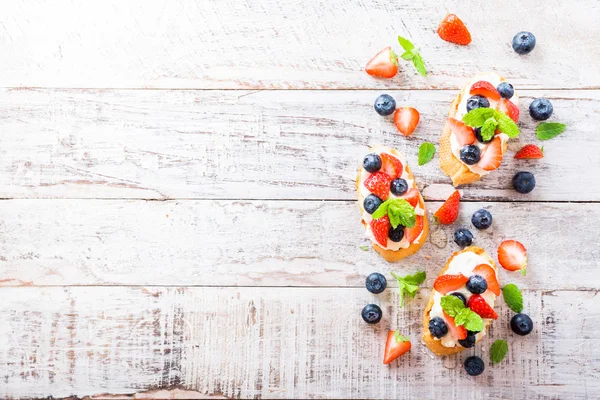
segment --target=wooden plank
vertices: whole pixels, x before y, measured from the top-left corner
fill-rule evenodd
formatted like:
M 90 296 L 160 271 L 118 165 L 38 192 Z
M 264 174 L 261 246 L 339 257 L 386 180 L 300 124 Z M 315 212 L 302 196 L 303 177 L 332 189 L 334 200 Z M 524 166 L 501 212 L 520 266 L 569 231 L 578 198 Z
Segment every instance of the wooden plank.
M 599 88 L 600 82 L 599 43 L 600 29 L 596 20 L 600 7 L 597 1 L 587 0 L 571 3 L 558 0 L 547 0 L 542 7 L 536 2 L 520 2 L 517 11 L 511 0 L 478 3 L 454 2 L 433 8 L 428 0 L 401 0 L 391 3 L 374 0 L 340 0 L 313 3 L 288 0 L 266 0 L 259 3 L 242 1 L 146 0 L 127 1 L 111 0 L 83 5 L 73 1 L 63 0 L 52 2 L 4 2 L 0 7 L 0 52 L 5 60 L 0 67 L 0 87 L 70 87 L 203 88 L 296 88 L 309 89 L 332 88 L 457 88 L 468 78 L 480 71 L 491 70 L 511 76 L 519 86 L 535 88 Z M 400 75 L 391 81 L 377 81 L 363 72 L 364 65 L 379 49 L 396 44 L 398 34 L 410 37 L 419 48 L 430 72 L 427 79 L 420 77 L 409 63 L 402 62 Z M 464 48 L 442 41 L 435 32 L 438 25 L 447 12 L 456 13 L 465 21 L 473 36 L 472 45 Z M 514 35 L 523 29 L 535 32 L 538 44 L 531 56 L 517 56 L 509 45 Z M 522 16 L 535 15 L 524 23 Z
M 412 138 L 400 136 L 390 119 L 380 118 L 371 107 L 379 91 L 271 91 L 257 92 L 235 91 L 159 91 L 3 90 L 0 95 L 0 197 L 115 198 L 334 199 L 355 199 L 354 181 L 356 170 L 370 144 L 382 143 L 401 149 L 413 167 L 427 199 L 444 200 L 451 181 L 439 169 L 437 157 L 424 167 L 416 167 L 418 147 L 425 140 L 437 143 L 454 91 L 391 91 L 400 105 L 412 104 L 421 110 L 421 122 Z M 476 184 L 465 187 L 462 198 L 474 200 L 600 201 L 600 158 L 596 156 L 600 141 L 592 117 L 600 111 L 600 91 L 524 91 L 521 144 L 539 142 L 534 135 L 535 125 L 525 110 L 532 97 L 547 96 L 554 102 L 554 119 L 568 124 L 568 131 L 545 144 L 546 158 L 532 161 L 514 160 L 510 151 L 500 169 Z M 528 169 L 536 175 L 537 187 L 529 196 L 520 195 L 511 188 L 511 179 L 516 170 Z M 510 145 L 513 150 L 521 148 L 517 142 Z
M 283 290 L 264 288 L 154 288 L 57 287 L 53 288 L 0 288 L 0 375 L 3 381 L 0 390 L 1 397 L 28 397 L 97 395 L 105 399 L 110 394 L 131 394 L 158 387 L 187 389 L 187 398 L 204 396 L 282 398 L 439 398 L 446 397 L 470 399 L 491 398 L 591 398 L 600 388 L 595 367 L 600 361 L 598 337 L 590 333 L 598 329 L 600 298 L 597 291 L 524 291 L 525 309 L 533 318 L 536 327 L 530 336 L 520 338 L 511 333 L 508 324 L 511 313 L 500 301 L 500 317 L 483 343 L 459 355 L 442 359 L 433 356 L 419 340 L 422 330 L 420 319 L 427 294 L 426 290 L 402 309 L 398 309 L 395 289 L 376 296 L 360 288 L 287 288 Z M 385 367 L 381 362 L 386 329 L 399 328 L 413 340 L 413 350 L 398 362 Z M 367 326 L 359 317 L 360 310 L 369 301 L 382 305 L 386 317 L 376 326 Z M 493 339 L 508 340 L 510 350 L 506 360 L 493 367 L 488 362 L 489 346 Z M 466 376 L 461 364 L 466 356 L 479 354 L 486 362 L 486 372 L 477 379 Z
M 172 201 L 158 202 L 107 200 L 20 200 L 0 202 L 0 272 L 0 282 L 5 285 L 101 285 L 304 286 L 345 286 L 362 287 L 366 275 L 377 270 L 388 275 L 390 270 L 405 273 L 425 268 L 431 283 L 449 256 L 460 248 L 451 239 L 457 226 L 467 226 L 474 232 L 476 244 L 485 248 L 495 257 L 497 246 L 505 239 L 520 239 L 528 249 L 529 271 L 525 279 L 517 273 L 501 272 L 502 280 L 513 280 L 525 287 L 535 289 L 600 289 L 600 278 L 597 273 L 598 253 L 593 240 L 581 239 L 596 237 L 600 223 L 600 204 L 536 203 L 463 203 L 459 220 L 454 225 L 432 230 L 433 243 L 428 241 L 417 255 L 395 264 L 387 263 L 371 250 L 365 252 L 358 247 L 369 244 L 359 220 L 358 206 L 353 202 L 256 201 Z M 495 222 L 488 231 L 476 231 L 469 222 L 472 213 L 482 207 L 489 209 Z M 429 211 L 436 210 L 441 203 L 427 202 Z

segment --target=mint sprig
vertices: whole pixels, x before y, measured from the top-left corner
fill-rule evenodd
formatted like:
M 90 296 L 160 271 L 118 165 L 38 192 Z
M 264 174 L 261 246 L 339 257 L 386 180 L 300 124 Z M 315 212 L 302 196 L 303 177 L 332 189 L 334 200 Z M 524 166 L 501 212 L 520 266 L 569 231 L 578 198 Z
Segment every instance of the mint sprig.
M 423 76 L 427 76 L 427 71 L 424 64 L 423 60 L 417 49 L 408 39 L 398 36 L 398 41 L 400 45 L 405 51 L 400 57 L 408 61 L 412 61 L 417 71 Z
M 505 133 L 508 137 L 513 138 L 517 137 L 521 133 L 515 122 L 507 115 L 501 111 L 488 108 L 477 108 L 466 113 L 461 120 L 468 126 L 473 127 L 481 127 L 482 129 L 481 136 L 486 141 L 491 139 L 497 127 L 502 133 Z
M 469 308 L 465 307 L 463 302 L 455 296 L 448 295 L 441 298 L 440 302 L 441 306 L 445 313 L 454 318 L 454 321 L 457 326 L 464 326 L 468 331 L 478 332 L 483 330 L 484 324 L 483 319 L 476 313 Z
M 536 136 L 541 140 L 548 140 L 553 138 L 561 133 L 566 129 L 566 125 L 561 123 L 553 122 L 541 122 L 536 129 Z
M 378 219 L 386 215 L 388 215 L 391 224 L 394 229 L 401 225 L 410 228 L 414 227 L 416 223 L 416 215 L 414 207 L 404 199 L 398 198 L 393 198 L 387 200 L 378 207 L 376 211 L 372 215 L 372 219 Z
M 521 292 L 518 287 L 514 284 L 510 283 L 510 284 L 505 285 L 502 289 L 503 296 L 506 303 L 512 311 L 518 313 L 522 312 L 523 308 L 523 300 Z
M 506 341 L 502 340 L 497 340 L 491 345 L 490 352 L 490 359 L 492 364 L 500 363 L 505 357 L 508 352 L 508 345 Z
M 390 274 L 397 280 L 399 289 L 399 306 L 403 308 L 404 302 L 404 296 L 405 294 L 412 298 L 414 298 L 419 288 L 418 286 L 425 281 L 426 277 L 426 273 L 423 271 L 419 271 L 412 275 L 408 275 L 403 277 L 397 275 L 393 272 Z
M 425 142 L 419 147 L 418 158 L 418 165 L 420 166 L 425 164 L 429 162 L 433 157 L 436 151 L 435 146 L 435 145 L 429 142 Z

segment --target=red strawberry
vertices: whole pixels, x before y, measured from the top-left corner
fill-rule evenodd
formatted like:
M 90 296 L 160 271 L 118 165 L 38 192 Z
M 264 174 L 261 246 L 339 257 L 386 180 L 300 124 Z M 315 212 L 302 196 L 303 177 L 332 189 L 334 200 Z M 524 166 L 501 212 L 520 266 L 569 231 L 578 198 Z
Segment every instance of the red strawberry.
M 496 170 L 500 165 L 503 157 L 501 145 L 502 146 L 500 137 L 495 137 L 492 141 L 487 147 L 484 151 L 479 162 L 476 165 L 482 168 L 487 171 Z
M 473 311 L 483 318 L 497 319 L 498 317 L 497 313 L 493 309 L 485 300 L 481 295 L 475 294 L 470 297 L 468 303 L 468 307 Z
M 478 81 L 473 84 L 470 89 L 470 95 L 480 95 L 492 100 L 500 100 L 501 96 L 496 89 L 492 84 L 486 81 Z
M 437 31 L 440 38 L 446 41 L 461 45 L 468 45 L 471 41 L 471 36 L 468 30 L 462 21 L 454 14 L 448 14 L 441 22 L 438 27 Z
M 405 236 L 409 242 L 409 243 L 413 243 L 416 240 L 423 230 L 424 226 L 423 216 L 416 215 L 416 222 L 414 227 L 412 228 L 405 228 Z
M 475 143 L 476 137 L 472 127 L 467 126 L 461 121 L 455 119 L 450 116 L 447 121 L 452 131 L 455 135 L 460 146 L 469 145 Z
M 498 249 L 498 259 L 502 267 L 510 271 L 525 269 L 527 264 L 526 248 L 520 242 L 513 240 L 506 240 L 501 243 Z
M 462 287 L 468 282 L 469 278 L 468 278 L 462 274 L 453 275 L 447 274 L 438 276 L 435 281 L 433 286 L 435 290 L 444 295 L 452 291 L 454 291 Z
M 415 108 L 409 107 L 399 107 L 394 113 L 394 123 L 398 130 L 405 136 L 409 136 L 412 134 L 419 122 L 420 116 L 419 112 Z
M 364 182 L 364 186 L 371 192 L 381 199 L 385 201 L 389 196 L 391 179 L 390 176 L 383 172 L 377 171 L 379 172 L 372 173 Z
M 395 157 L 390 155 L 386 153 L 381 153 L 380 157 L 382 161 L 382 166 L 380 170 L 388 175 L 392 180 L 401 176 L 403 169 L 402 163 Z
M 417 189 L 413 188 L 411 188 L 403 195 L 400 197 L 408 201 L 413 207 L 417 206 L 420 200 L 420 195 Z
M 367 63 L 365 69 L 368 74 L 372 76 L 384 78 L 392 78 L 397 74 L 398 70 L 398 58 L 397 56 L 390 47 L 387 47 L 381 51 Z
M 534 144 L 528 144 L 521 148 L 518 153 L 514 156 L 514 158 L 521 159 L 538 159 L 543 158 L 543 150 Z
M 520 114 L 520 111 L 518 107 L 508 99 L 503 99 L 498 103 L 497 108 L 498 110 L 506 114 L 516 123 L 518 123 Z
M 370 226 L 373 233 L 374 237 L 378 243 L 384 247 L 387 247 L 388 232 L 391 226 L 388 216 L 387 215 L 377 219 L 370 221 Z
M 482 276 L 486 280 L 487 284 L 489 290 L 497 296 L 499 296 L 501 291 L 500 286 L 497 279 L 495 270 L 490 266 L 486 264 L 479 264 L 473 271 L 474 274 Z
M 451 317 L 444 312 L 443 313 L 443 317 L 445 321 L 450 333 L 454 335 L 457 339 L 462 340 L 466 339 L 467 337 L 467 331 L 465 327 L 463 326 L 457 326 L 455 323 L 454 318 Z
M 459 212 L 460 193 L 457 189 L 444 203 L 436 212 L 434 215 L 441 224 L 451 224 L 457 219 Z
M 402 355 L 407 352 L 411 349 L 411 344 L 410 340 L 402 335 L 397 331 L 390 330 L 388 334 L 385 348 L 384 353 L 384 358 L 383 363 L 388 364 L 395 360 Z

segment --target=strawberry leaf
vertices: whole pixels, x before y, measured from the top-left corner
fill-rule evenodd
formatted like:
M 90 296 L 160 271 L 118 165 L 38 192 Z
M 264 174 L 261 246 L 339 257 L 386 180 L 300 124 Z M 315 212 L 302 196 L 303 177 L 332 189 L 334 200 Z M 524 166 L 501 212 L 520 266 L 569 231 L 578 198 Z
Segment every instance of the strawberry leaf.
M 401 334 L 400 333 L 397 329 L 394 333 L 394 336 L 397 343 L 406 342 L 411 340 L 407 337 Z

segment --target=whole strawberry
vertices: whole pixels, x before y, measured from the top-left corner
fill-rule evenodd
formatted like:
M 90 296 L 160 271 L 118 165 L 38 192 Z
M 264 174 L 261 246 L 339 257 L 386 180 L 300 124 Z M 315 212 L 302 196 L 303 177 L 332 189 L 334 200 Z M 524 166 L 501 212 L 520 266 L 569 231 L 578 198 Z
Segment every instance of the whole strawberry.
M 468 45 L 471 41 L 471 37 L 470 33 L 462 21 L 454 14 L 448 14 L 441 22 L 439 26 L 437 31 L 440 38 L 446 41 L 461 45 Z

